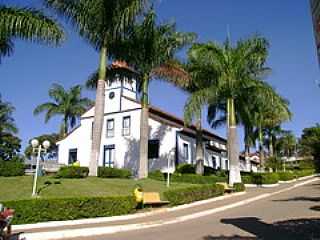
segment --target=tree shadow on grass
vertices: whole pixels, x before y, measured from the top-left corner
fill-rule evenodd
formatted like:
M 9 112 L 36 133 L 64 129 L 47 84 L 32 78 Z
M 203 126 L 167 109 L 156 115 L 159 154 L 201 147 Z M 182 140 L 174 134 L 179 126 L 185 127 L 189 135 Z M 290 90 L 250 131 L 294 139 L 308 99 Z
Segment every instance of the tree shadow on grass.
M 254 217 L 249 217 L 245 218 L 225 219 L 220 221 L 225 224 L 230 224 L 243 230 L 256 237 L 243 236 L 239 236 L 235 235 L 230 237 L 226 236 L 206 236 L 203 238 L 204 240 L 227 239 L 264 239 L 271 240 L 275 239 L 288 240 L 309 240 L 320 239 L 320 219 L 298 219 L 290 220 L 275 222 L 271 224 L 266 223 L 259 219 Z

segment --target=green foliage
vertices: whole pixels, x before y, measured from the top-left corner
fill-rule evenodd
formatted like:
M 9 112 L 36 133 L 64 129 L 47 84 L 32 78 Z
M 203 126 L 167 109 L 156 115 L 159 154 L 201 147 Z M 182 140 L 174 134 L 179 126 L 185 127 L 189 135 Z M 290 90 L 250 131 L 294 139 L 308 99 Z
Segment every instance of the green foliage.
M 274 156 L 275 157 L 269 157 L 266 161 L 265 168 L 270 168 L 274 170 L 272 171 L 276 171 L 283 168 L 281 159 Z
M 8 7 L 4 5 L 0 5 L 0 27 L 1 31 L 0 38 L 0 61 L 2 56 L 9 56 L 12 54 L 14 46 L 13 39 L 19 38 L 24 40 L 28 40 L 32 42 L 38 42 L 48 44 L 52 44 L 56 45 L 60 43 L 64 38 L 64 34 L 61 27 L 50 18 L 44 15 L 41 11 L 28 8 Z
M 310 155 L 314 157 L 316 168 L 317 171 L 320 172 L 320 124 L 316 124 L 315 126 L 309 128 L 305 128 L 301 137 L 300 142 L 300 153 L 306 156 L 310 156 Z
M 121 169 L 105 167 L 99 167 L 98 170 L 98 177 L 105 178 L 130 178 L 131 176 L 132 175 L 130 170 L 128 169 Z
M 159 170 L 155 170 L 157 171 L 153 171 L 149 173 L 148 174 L 148 178 L 159 181 L 165 181 L 166 178 L 164 173 L 163 173 Z
M 177 167 L 175 172 L 177 173 L 184 174 L 195 174 L 196 170 L 195 165 L 189 164 L 179 164 Z
M 33 138 L 29 140 L 29 144 L 26 148 L 24 152 L 26 157 L 29 158 L 32 156 L 32 152 L 33 150 L 31 144 L 31 140 L 36 139 L 40 142 L 38 143 L 42 143 L 46 140 L 50 141 L 50 145 L 49 149 L 47 149 L 48 158 L 54 159 L 56 157 L 58 148 L 57 147 L 56 142 L 60 140 L 61 136 L 58 134 L 53 133 L 51 134 L 44 134 Z
M 136 207 L 135 199 L 131 196 L 117 196 L 113 197 L 86 197 L 80 198 L 80 197 L 60 199 L 36 199 L 12 201 L 2 203 L 7 207 L 15 209 L 15 216 L 13 220 L 13 224 L 25 224 L 52 221 L 71 220 L 76 219 L 100 217 L 113 216 L 127 214 L 134 212 Z
M 68 166 L 64 166 L 66 167 L 61 167 L 58 172 L 56 176 L 58 178 L 86 178 L 88 175 L 89 171 L 88 167 L 82 167 Z
M 46 112 L 45 119 L 46 124 L 53 116 L 60 115 L 64 118 L 61 125 L 61 132 L 62 136 L 67 135 L 69 127 L 75 127 L 77 119 L 94 103 L 90 99 L 81 97 L 82 86 L 78 85 L 72 87 L 68 90 L 65 90 L 62 85 L 57 84 L 53 84 L 49 91 L 49 95 L 53 100 L 53 102 L 47 102 L 42 104 L 38 106 L 34 109 L 34 115 L 37 115 L 43 112 Z
M 282 181 L 288 181 L 293 180 L 297 177 L 296 176 L 293 172 L 286 171 L 288 172 L 280 172 L 276 173 L 279 175 L 279 180 Z
M 0 159 L 6 160 L 10 160 L 18 155 L 20 151 L 21 145 L 21 140 L 17 137 L 10 133 L 1 133 L 0 131 Z
M 223 186 L 214 184 L 209 184 L 211 185 L 193 186 L 186 188 L 171 190 L 164 192 L 164 195 L 167 200 L 170 201 L 170 205 L 178 205 L 190 203 L 196 201 L 202 200 L 219 196 L 223 195 L 224 191 L 224 190 Z
M 242 192 L 246 190 L 244 183 L 234 183 L 233 187 L 235 190 L 235 192 Z
M 313 175 L 316 171 L 313 169 L 304 169 L 302 170 L 298 170 L 294 171 L 295 176 L 298 178 L 309 176 Z
M 301 169 L 314 169 L 316 168 L 316 164 L 315 166 L 316 162 L 312 159 L 304 159 L 306 160 L 302 160 L 298 161 L 298 168 Z
M 17 176 L 23 176 L 24 174 L 24 165 L 23 160 L 16 156 L 10 160 L 1 160 L 0 158 L 0 176 L 8 177 Z
M 255 184 L 259 185 L 264 184 L 274 184 L 278 183 L 279 179 L 279 175 L 276 173 L 249 173 L 251 174 L 242 176 L 242 180 L 244 184 Z

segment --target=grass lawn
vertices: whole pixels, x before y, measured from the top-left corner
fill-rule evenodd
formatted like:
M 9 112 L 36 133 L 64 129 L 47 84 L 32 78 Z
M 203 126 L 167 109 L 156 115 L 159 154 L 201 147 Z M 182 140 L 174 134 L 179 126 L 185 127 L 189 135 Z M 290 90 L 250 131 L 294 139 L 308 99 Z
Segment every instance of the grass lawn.
M 40 197 L 45 198 L 62 198 L 78 196 L 104 196 L 127 195 L 132 194 L 136 184 L 140 184 L 145 191 L 156 191 L 162 193 L 168 189 L 165 185 L 165 182 L 157 181 L 149 179 L 142 180 L 122 179 L 110 179 L 90 177 L 83 179 L 56 179 L 52 177 L 38 177 L 38 189 L 40 189 Z M 24 176 L 20 177 L 0 177 L 0 201 L 16 200 L 27 199 L 31 198 L 33 178 L 32 176 Z M 172 183 L 170 189 L 172 189 L 190 186 L 190 184 L 180 183 Z M 53 183 L 49 186 L 44 185 L 45 181 L 49 181 Z M 53 184 L 58 181 L 62 184 Z

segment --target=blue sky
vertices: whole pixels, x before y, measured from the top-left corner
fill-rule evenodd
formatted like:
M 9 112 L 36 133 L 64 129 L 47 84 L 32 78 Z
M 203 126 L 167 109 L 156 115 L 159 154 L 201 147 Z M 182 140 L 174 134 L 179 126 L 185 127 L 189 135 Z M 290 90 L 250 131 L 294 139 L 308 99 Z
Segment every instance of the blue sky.
M 258 33 L 266 37 L 271 42 L 270 55 L 268 65 L 273 69 L 273 73 L 267 79 L 278 91 L 291 102 L 291 109 L 294 114 L 292 122 L 285 124 L 285 128 L 293 130 L 295 134 L 300 135 L 303 128 L 310 126 L 320 121 L 320 109 L 317 105 L 320 101 L 320 91 L 315 82 L 320 78 L 313 33 L 309 2 L 305 0 L 294 1 L 290 0 L 270 0 L 266 1 L 248 0 L 200 0 L 196 1 L 176 0 L 158 0 L 157 11 L 160 21 L 175 20 L 179 30 L 196 32 L 201 42 L 211 40 L 222 41 L 226 38 L 227 26 L 230 26 L 231 38 L 235 40 Z M 4 100 L 11 102 L 16 108 L 14 115 L 24 146 L 31 137 L 46 133 L 58 131 L 60 122 L 60 117 L 52 119 L 48 124 L 44 124 L 44 116 L 35 117 L 32 113 L 35 106 L 48 100 L 48 90 L 53 83 L 59 83 L 68 88 L 76 84 L 83 84 L 88 76 L 96 67 L 98 63 L 98 54 L 66 25 L 68 40 L 60 48 L 55 48 L 17 41 L 15 51 L 12 57 L 4 59 L 0 66 L 0 92 Z M 150 88 L 151 100 L 152 104 L 181 117 L 187 95 L 164 82 L 153 82 Z M 21 6 L 34 6 L 42 8 L 39 0 L 2 0 L 6 4 L 15 4 Z M 225 136 L 225 128 L 215 130 L 219 135 Z M 95 95 L 91 92 L 85 90 L 84 95 L 91 97 Z

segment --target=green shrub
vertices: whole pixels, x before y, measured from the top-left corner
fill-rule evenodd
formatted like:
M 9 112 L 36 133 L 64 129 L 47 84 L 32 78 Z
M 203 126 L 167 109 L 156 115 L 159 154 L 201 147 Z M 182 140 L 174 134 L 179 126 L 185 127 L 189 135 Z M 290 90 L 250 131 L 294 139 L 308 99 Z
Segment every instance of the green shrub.
M 88 167 L 82 167 L 68 166 L 64 166 L 66 167 L 61 167 L 58 172 L 56 176 L 58 178 L 86 178 L 88 175 L 89 171 Z
M 315 172 L 315 170 L 313 169 L 306 169 L 302 170 L 298 170 L 294 171 L 294 175 L 298 178 L 309 176 L 313 175 Z
M 246 189 L 244 183 L 234 183 L 233 189 L 234 187 L 235 191 L 236 192 L 244 192 Z
M 280 182 L 281 181 L 289 181 L 295 179 L 296 176 L 295 175 L 293 172 L 278 172 Z
M 254 183 L 253 179 L 251 175 L 244 175 L 246 176 L 241 176 L 241 179 L 244 184 L 254 184 Z
M 177 173 L 184 174 L 195 174 L 196 172 L 196 170 L 195 165 L 187 164 L 182 164 L 178 165 L 175 172 Z
M 217 182 L 226 182 L 228 178 L 224 177 L 220 177 L 212 175 L 213 176 L 204 176 L 193 174 L 173 174 L 171 178 L 171 181 L 174 182 L 181 182 L 195 184 L 213 184 Z
M 169 190 L 165 192 L 164 193 L 165 198 L 169 201 L 170 201 L 170 205 L 178 205 L 190 203 L 192 202 L 206 199 L 223 195 L 224 191 L 224 187 L 219 185 L 213 184 L 209 185 L 193 186 L 191 187 L 172 190 Z
M 165 181 L 166 177 L 165 178 L 165 174 L 164 174 L 159 170 L 155 170 L 157 171 L 153 171 L 148 174 L 148 178 L 159 181 Z
M 106 167 L 99 167 L 98 170 L 98 177 L 105 178 L 130 178 L 131 176 L 132 175 L 130 170 L 126 169 L 122 169 Z
M 5 161 L 0 159 L 0 176 L 8 177 L 17 176 L 22 176 L 24 175 L 25 167 L 23 162 L 19 159 L 14 159 Z
M 276 173 L 263 173 L 259 174 L 261 175 L 261 184 L 274 184 L 278 183 L 279 179 L 279 175 Z
M 279 179 L 279 175 L 276 173 L 251 173 L 248 175 L 242 176 L 242 182 L 245 184 L 255 184 L 259 185 L 266 184 L 274 184 L 278 183 Z
M 121 215 L 134 212 L 136 207 L 136 202 L 133 196 L 119 196 L 115 197 L 101 197 L 79 198 L 53 199 L 34 199 L 3 202 L 4 206 L 15 209 L 15 216 L 13 220 L 13 224 L 22 224 L 35 223 L 49 221 L 57 221 L 78 219 Z

